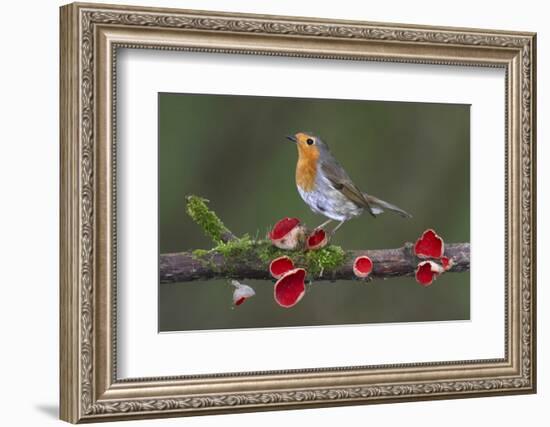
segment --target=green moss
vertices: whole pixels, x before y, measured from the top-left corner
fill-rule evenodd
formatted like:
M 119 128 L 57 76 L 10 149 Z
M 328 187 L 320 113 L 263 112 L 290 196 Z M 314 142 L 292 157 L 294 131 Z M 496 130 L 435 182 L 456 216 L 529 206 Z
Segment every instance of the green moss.
M 212 258 L 208 255 L 212 255 L 212 250 L 198 249 L 196 249 L 192 251 L 193 258 L 199 262 L 204 266 L 213 270 L 217 268 L 215 263 L 213 261 L 212 263 Z
M 339 246 L 331 245 L 321 249 L 307 252 L 305 255 L 305 263 L 307 266 L 307 270 L 310 275 L 322 275 L 339 267 L 345 262 L 345 251 Z
M 203 230 L 207 236 L 211 238 L 216 244 L 221 244 L 223 241 L 223 236 L 231 233 L 230 232 L 216 214 L 208 208 L 207 204 L 208 200 L 194 195 L 187 196 L 186 212 Z
M 220 242 L 213 250 L 217 251 L 224 255 L 224 257 L 234 259 L 244 255 L 249 254 L 254 244 L 254 243 L 248 235 L 244 235 L 243 237 L 234 239 L 230 241 L 226 242 Z
M 193 255 L 198 258 L 202 258 L 209 254 L 210 252 L 209 250 L 201 249 L 197 249 L 192 251 Z
M 293 260 L 295 267 L 304 267 L 310 276 L 316 276 L 328 273 L 342 266 L 346 260 L 346 252 L 339 246 L 331 245 L 318 250 L 305 252 L 299 251 L 288 251 L 279 249 L 274 246 L 269 241 L 257 242 L 255 248 L 258 257 L 267 264 L 276 258 L 283 256 L 287 256 Z
M 287 256 L 291 258 L 296 266 L 305 268 L 310 276 L 321 276 L 338 268 L 344 264 L 346 256 L 345 252 L 341 247 L 333 245 L 314 251 L 286 251 L 273 246 L 269 240 L 254 240 L 248 235 L 225 242 L 224 237 L 231 234 L 215 213 L 208 208 L 206 199 L 192 195 L 187 197 L 187 213 L 217 245 L 210 250 L 198 249 L 193 251 L 193 255 L 198 259 L 204 262 L 210 262 L 208 255 L 214 252 L 220 253 L 234 265 L 244 262 L 255 256 L 267 265 L 274 259 L 283 256 Z
M 282 256 L 287 256 L 291 258 L 295 262 L 297 257 L 301 255 L 301 253 L 282 250 L 272 245 L 272 243 L 268 241 L 261 241 L 256 243 L 255 248 L 257 255 L 261 260 L 267 264 L 269 264 L 272 260 Z

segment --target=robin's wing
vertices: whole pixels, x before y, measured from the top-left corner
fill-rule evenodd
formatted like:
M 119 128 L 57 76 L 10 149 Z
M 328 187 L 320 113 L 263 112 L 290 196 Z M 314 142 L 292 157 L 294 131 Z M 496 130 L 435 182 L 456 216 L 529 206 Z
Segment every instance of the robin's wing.
M 342 193 L 350 200 L 359 206 L 363 207 L 368 209 L 369 213 L 373 216 L 375 215 L 368 201 L 364 195 L 352 181 L 351 179 L 339 163 L 334 158 L 334 161 L 328 162 L 322 162 L 321 169 L 324 174 L 331 183 L 334 188 Z

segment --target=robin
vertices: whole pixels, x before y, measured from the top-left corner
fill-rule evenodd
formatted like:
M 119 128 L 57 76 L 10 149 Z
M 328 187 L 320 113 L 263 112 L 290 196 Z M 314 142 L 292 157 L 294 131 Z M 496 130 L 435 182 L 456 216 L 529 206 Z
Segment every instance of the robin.
M 323 215 L 329 219 L 316 228 L 323 228 L 334 220 L 339 221 L 338 225 L 332 230 L 332 234 L 347 221 L 362 214 L 366 209 L 374 218 L 386 210 L 394 212 L 405 218 L 412 217 L 409 213 L 387 202 L 362 192 L 353 182 L 349 176 L 330 151 L 328 145 L 317 136 L 304 132 L 299 132 L 292 136 L 287 136 L 288 139 L 296 144 L 298 151 L 298 159 L 296 169 L 296 183 L 298 191 L 305 202 L 311 209 L 315 213 Z

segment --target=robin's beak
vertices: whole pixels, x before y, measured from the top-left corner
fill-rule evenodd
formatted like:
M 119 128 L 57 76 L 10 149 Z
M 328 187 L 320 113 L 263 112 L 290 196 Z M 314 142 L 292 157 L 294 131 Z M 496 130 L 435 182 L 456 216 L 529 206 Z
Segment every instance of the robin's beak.
M 295 136 L 287 135 L 289 136 L 286 136 L 287 139 L 295 143 L 297 142 L 297 141 Z

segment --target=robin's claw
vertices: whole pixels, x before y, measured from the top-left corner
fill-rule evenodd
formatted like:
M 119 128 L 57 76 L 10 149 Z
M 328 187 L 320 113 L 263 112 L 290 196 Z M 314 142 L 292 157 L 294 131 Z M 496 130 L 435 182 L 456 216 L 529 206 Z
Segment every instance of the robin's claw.
M 344 221 L 342 221 L 335 227 L 334 228 L 331 232 L 331 236 L 333 236 L 338 229 L 345 223 L 345 219 Z
M 326 221 L 318 226 L 314 228 L 314 231 L 321 229 L 323 229 L 334 220 L 330 219 Z

